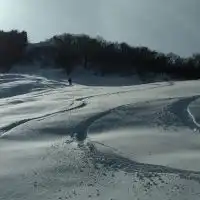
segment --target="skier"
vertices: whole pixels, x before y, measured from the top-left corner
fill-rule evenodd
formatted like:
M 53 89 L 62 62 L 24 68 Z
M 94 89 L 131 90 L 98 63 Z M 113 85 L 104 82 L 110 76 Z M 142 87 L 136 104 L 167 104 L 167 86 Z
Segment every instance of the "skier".
M 70 77 L 68 80 L 70 87 L 72 84 L 72 79 Z

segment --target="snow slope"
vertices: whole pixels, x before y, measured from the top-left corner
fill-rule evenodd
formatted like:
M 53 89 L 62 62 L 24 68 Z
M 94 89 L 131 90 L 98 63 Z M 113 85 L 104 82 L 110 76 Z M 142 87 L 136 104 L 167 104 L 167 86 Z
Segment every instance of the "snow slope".
M 104 199 L 136 199 L 140 200 L 147 199 L 173 199 L 177 200 L 188 199 L 200 199 L 200 165 L 199 100 L 200 88 L 198 87 L 199 81 L 171 82 L 163 82 L 139 85 L 123 84 L 119 78 L 112 78 L 112 83 L 119 83 L 109 86 L 110 82 L 105 76 L 103 81 L 88 75 L 87 81 L 80 77 L 72 77 L 76 81 L 71 88 L 58 72 L 58 77 L 46 76 L 45 71 L 41 74 L 36 73 L 22 74 L 16 71 L 11 74 L 0 74 L 0 115 L 1 119 L 0 128 L 0 199 L 19 200 L 54 199 L 93 199 L 97 200 Z M 48 75 L 52 73 L 48 70 Z

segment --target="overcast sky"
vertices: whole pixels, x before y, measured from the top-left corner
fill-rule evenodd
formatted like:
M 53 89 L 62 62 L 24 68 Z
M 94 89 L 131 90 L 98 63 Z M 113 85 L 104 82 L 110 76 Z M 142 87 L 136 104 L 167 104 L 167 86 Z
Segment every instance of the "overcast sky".
M 66 32 L 73 33 L 85 33 L 93 36 L 100 35 L 109 40 L 114 41 L 125 41 L 132 45 L 138 45 L 147 46 L 153 49 L 159 50 L 163 52 L 174 52 L 183 56 L 186 56 L 196 52 L 200 52 L 200 0 L 0 0 L 0 29 L 7 30 L 13 29 L 26 30 L 29 35 L 30 42 L 38 42 L 54 35 Z

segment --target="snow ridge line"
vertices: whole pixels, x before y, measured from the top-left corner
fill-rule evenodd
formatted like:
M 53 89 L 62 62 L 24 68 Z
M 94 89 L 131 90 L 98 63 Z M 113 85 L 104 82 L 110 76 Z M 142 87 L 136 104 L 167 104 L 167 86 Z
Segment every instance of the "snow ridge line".
M 171 104 L 168 109 L 171 113 L 175 114 L 184 125 L 187 126 L 193 130 L 195 128 L 199 129 L 200 127 L 200 126 L 191 112 L 189 108 L 190 104 L 194 101 L 200 97 L 200 95 L 194 95 L 196 96 L 186 97 L 181 97 L 175 98 L 173 99 L 177 99 L 177 101 Z
M 72 102 L 67 109 L 59 111 L 52 113 L 47 114 L 43 116 L 33 118 L 25 119 L 15 122 L 0 129 L 0 134 L 1 132 L 3 133 L 0 137 L 1 138 L 5 136 L 7 132 L 17 127 L 18 126 L 19 126 L 33 120 L 41 120 L 54 115 L 66 112 L 78 109 L 83 107 L 87 105 L 84 101 L 78 101 L 76 100 Z M 78 105 L 76 105 L 72 107 L 70 107 L 76 103 L 74 102 L 79 102 Z
M 77 100 L 81 100 L 80 101 L 93 98 L 95 97 L 108 96 L 117 94 L 130 93 L 128 92 L 140 91 L 149 90 L 158 88 L 165 87 L 173 86 L 175 84 L 172 82 L 167 82 L 164 84 L 162 84 L 163 82 L 159 83 L 152 83 L 150 88 L 144 88 L 146 89 L 142 88 L 136 89 L 131 89 L 123 91 L 114 92 L 110 93 L 105 93 L 94 95 L 88 96 L 77 98 Z
M 198 128 L 200 128 L 200 124 L 197 122 L 195 117 L 190 110 L 189 105 L 187 107 L 187 111 L 193 122 Z

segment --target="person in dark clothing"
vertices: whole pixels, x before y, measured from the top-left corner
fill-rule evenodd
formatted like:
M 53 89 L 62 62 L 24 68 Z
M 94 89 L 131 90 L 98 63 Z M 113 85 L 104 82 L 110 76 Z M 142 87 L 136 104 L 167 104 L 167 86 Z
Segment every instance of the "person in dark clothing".
M 72 84 L 72 79 L 70 77 L 68 80 L 70 87 Z

